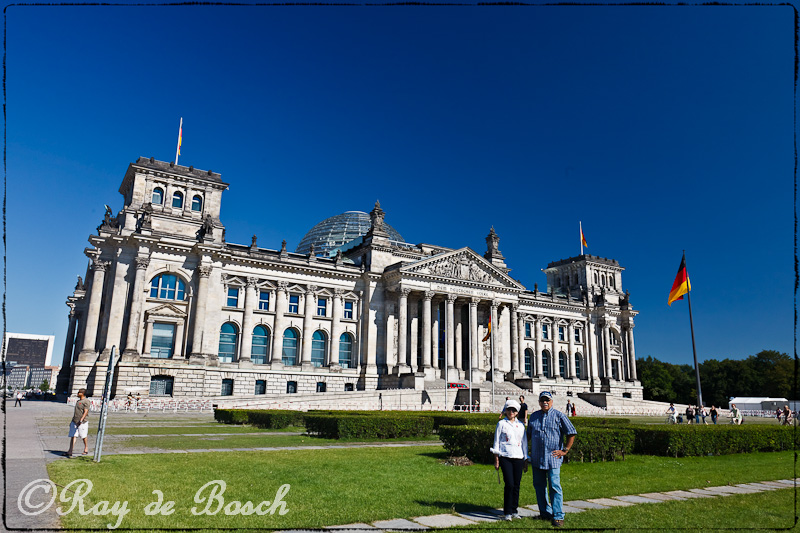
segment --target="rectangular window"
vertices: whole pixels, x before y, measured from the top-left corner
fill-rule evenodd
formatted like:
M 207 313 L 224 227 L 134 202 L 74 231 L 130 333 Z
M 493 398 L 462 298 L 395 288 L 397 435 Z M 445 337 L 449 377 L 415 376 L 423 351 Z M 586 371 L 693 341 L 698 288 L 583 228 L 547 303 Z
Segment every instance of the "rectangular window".
M 163 358 L 167 359 L 172 357 L 174 348 L 175 324 L 153 323 L 150 357 Z
M 576 328 L 574 331 L 574 341 L 580 343 L 581 341 L 581 330 Z
M 256 380 L 255 385 L 255 395 L 261 395 L 266 394 L 266 381 L 264 380 Z
M 542 336 L 543 340 L 548 340 L 549 338 L 549 325 L 547 324 L 543 324 L 542 327 Z
M 354 385 L 351 383 L 346 383 L 344 387 L 346 388 L 344 390 L 349 392 L 350 391 L 354 391 Z
M 288 381 L 287 384 L 287 393 L 291 394 L 296 393 L 297 393 L 297 382 L 295 381 Z
M 259 300 L 258 309 L 260 310 L 269 311 L 269 299 L 270 295 L 268 291 L 260 291 L 259 296 Z
M 316 392 L 326 392 L 326 383 L 324 382 L 317 382 L 316 387 Z
M 239 289 L 237 288 L 228 288 L 227 305 L 229 307 L 238 307 Z
M 150 389 L 150 396 L 171 396 L 173 391 L 174 378 L 165 376 L 155 376 L 151 378 Z
M 559 340 L 561 341 L 565 341 L 565 327 L 561 326 L 559 326 L 558 329 Z
M 317 303 L 317 316 L 321 316 L 323 317 L 327 316 L 327 299 L 323 298 L 318 298 Z
M 288 312 L 294 314 L 299 314 L 299 295 L 293 294 L 289 296 L 289 307 Z
M 347 319 L 353 319 L 353 310 L 354 306 L 352 301 L 346 301 L 344 304 L 344 318 Z
M 530 322 L 526 322 L 525 325 L 525 337 L 527 338 L 531 338 L 532 334 L 532 329 L 531 324 Z
M 222 379 L 221 396 L 226 396 L 233 395 L 233 389 L 234 379 Z

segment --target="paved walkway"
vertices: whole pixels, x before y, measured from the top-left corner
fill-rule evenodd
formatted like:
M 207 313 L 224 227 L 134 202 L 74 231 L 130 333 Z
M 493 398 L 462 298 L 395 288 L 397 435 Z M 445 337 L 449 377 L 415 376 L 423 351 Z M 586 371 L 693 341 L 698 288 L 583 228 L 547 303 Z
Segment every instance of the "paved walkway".
M 44 513 L 34 516 L 27 516 L 19 510 L 18 499 L 24 488 L 36 479 L 48 479 L 45 463 L 62 458 L 69 441 L 65 436 L 54 437 L 54 428 L 63 427 L 65 435 L 73 407 L 51 402 L 24 401 L 22 407 L 12 407 L 13 402 L 7 402 L 5 407 L 6 453 L 5 472 L 6 490 L 3 494 L 5 514 L 4 528 L 33 529 L 45 533 L 60 529 L 60 522 L 53 505 Z M 564 508 L 567 513 L 577 513 L 591 510 L 658 502 L 720 497 L 735 494 L 748 494 L 796 487 L 800 478 L 734 485 L 592 499 L 567 501 Z M 348 524 L 326 528 L 339 533 L 348 531 L 373 532 L 402 530 L 406 531 L 470 525 L 501 520 L 503 514 L 499 509 L 464 513 L 443 514 L 402 519 L 376 521 L 371 524 Z M 339 448 L 429 446 L 436 443 L 424 441 L 416 442 L 381 443 L 232 449 L 184 450 L 127 450 L 118 453 L 184 453 L 242 451 L 267 451 L 287 449 L 335 449 Z M 28 493 L 28 505 L 34 506 L 47 503 L 52 495 L 39 490 Z M 539 515 L 537 505 L 519 508 L 523 516 L 534 517 Z M 37 419 L 63 422 L 43 431 L 37 424 Z M 92 412 L 91 425 L 97 424 L 97 414 Z M 90 454 L 94 444 L 94 436 L 89 436 Z M 295 532 L 307 530 L 289 530 Z

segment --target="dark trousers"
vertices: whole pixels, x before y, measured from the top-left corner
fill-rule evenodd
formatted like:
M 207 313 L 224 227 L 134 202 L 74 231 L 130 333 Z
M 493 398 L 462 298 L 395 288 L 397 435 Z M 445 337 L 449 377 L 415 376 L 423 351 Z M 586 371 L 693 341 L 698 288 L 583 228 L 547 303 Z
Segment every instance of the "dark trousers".
M 14 404 L 15 408 L 17 406 L 21 406 L 21 400 L 17 398 L 15 401 L 15 406 Z
M 499 465 L 503 475 L 505 485 L 504 494 L 504 514 L 507 515 L 517 513 L 518 509 L 520 488 L 524 463 L 524 459 L 515 459 L 499 456 Z

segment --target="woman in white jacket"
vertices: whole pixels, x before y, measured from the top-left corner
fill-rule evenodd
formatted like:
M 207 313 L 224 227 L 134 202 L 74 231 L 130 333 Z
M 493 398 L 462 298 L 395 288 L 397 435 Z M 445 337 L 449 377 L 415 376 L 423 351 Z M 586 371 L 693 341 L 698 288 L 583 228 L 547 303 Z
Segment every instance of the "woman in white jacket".
M 516 400 L 508 400 L 503 409 L 504 417 L 498 423 L 496 428 L 493 447 L 489 450 L 495 455 L 495 469 L 502 469 L 505 484 L 504 497 L 504 519 L 509 521 L 513 518 L 521 518 L 518 510 L 520 486 L 523 472 L 527 472 L 528 464 L 528 448 L 524 424 L 516 419 L 521 405 Z

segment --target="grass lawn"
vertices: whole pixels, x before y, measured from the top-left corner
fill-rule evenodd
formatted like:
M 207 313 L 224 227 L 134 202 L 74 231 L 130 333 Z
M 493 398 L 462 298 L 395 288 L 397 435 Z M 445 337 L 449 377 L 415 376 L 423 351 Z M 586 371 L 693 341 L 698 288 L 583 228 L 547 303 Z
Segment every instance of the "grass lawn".
M 108 426 L 106 429 L 106 435 L 165 435 L 188 434 L 236 433 L 252 433 L 263 432 L 274 433 L 297 432 L 304 432 L 306 428 L 294 426 L 282 429 L 264 429 L 248 425 L 221 425 L 207 426 L 188 425 L 176 427 L 142 426 Z
M 405 448 L 376 448 L 192 454 L 155 454 L 143 456 L 107 456 L 99 465 L 86 458 L 58 461 L 48 464 L 51 480 L 62 486 L 81 478 L 91 479 L 95 486 L 86 499 L 89 507 L 102 500 L 128 502 L 129 513 L 121 527 L 149 529 L 190 527 L 209 528 L 264 528 L 317 527 L 459 511 L 492 508 L 502 505 L 502 489 L 492 466 L 452 467 L 439 462 L 446 455 L 440 446 Z M 562 474 L 567 500 L 613 496 L 794 477 L 792 451 L 681 459 L 632 455 L 622 462 L 588 464 L 573 463 L 563 466 Z M 739 527 L 731 522 L 707 521 L 704 516 L 709 508 L 725 507 L 736 495 L 719 499 L 669 503 L 625 509 L 591 512 L 570 516 L 570 520 L 589 520 L 584 527 L 621 527 L 639 525 L 638 513 L 657 513 L 649 519 L 657 527 L 670 513 L 657 510 L 673 505 L 681 517 L 674 527 L 701 527 L 714 523 Z M 191 515 L 191 507 L 204 508 L 206 504 L 192 501 L 200 486 L 217 479 L 226 481 L 225 503 L 272 500 L 281 484 L 292 485 L 285 497 L 289 513 L 260 516 Z M 74 512 L 61 518 L 65 528 L 90 527 L 104 528 L 114 517 L 81 516 Z M 152 490 L 162 490 L 166 501 L 175 501 L 175 513 L 169 516 L 145 516 L 142 509 L 156 499 Z M 793 512 L 793 504 L 776 491 L 765 494 L 777 514 L 761 517 L 772 522 Z M 719 513 L 751 522 L 759 514 L 747 511 L 749 505 Z M 536 503 L 528 473 L 520 499 L 523 506 Z M 526 519 L 524 528 L 546 525 Z M 744 500 L 749 501 L 760 495 L 747 495 Z M 693 512 L 680 511 L 687 505 Z

